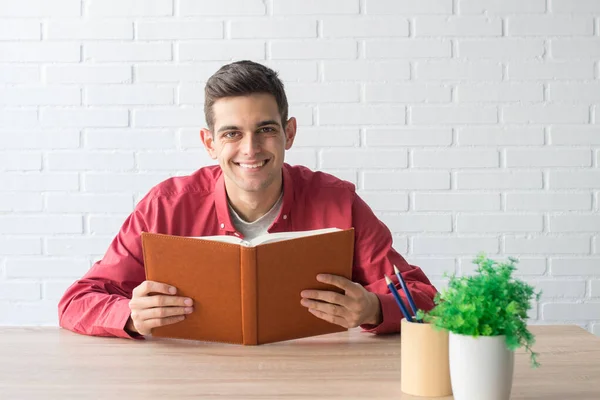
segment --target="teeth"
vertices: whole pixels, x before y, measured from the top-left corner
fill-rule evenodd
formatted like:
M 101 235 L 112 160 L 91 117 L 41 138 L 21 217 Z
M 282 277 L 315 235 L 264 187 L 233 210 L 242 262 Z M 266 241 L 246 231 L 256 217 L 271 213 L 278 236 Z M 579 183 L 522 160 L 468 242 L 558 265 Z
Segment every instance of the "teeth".
M 260 162 L 255 164 L 247 164 L 239 163 L 239 166 L 244 167 L 242 168 L 253 169 L 258 168 L 264 165 L 265 163 L 265 161 Z

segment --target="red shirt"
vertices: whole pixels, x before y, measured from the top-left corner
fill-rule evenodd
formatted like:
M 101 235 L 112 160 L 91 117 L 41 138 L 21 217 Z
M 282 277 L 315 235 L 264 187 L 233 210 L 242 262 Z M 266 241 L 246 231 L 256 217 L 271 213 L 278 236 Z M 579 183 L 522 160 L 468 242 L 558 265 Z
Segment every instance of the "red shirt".
M 59 319 L 61 327 L 83 334 L 102 336 L 130 337 L 124 328 L 130 315 L 129 302 L 133 289 L 145 280 L 140 233 L 144 231 L 184 236 L 241 235 L 235 228 L 230 218 L 222 170 L 216 165 L 202 168 L 189 176 L 171 178 L 155 186 L 138 204 L 126 220 L 101 261 L 97 262 L 83 277 L 66 290 L 59 304 Z M 408 264 L 403 257 L 392 248 L 392 237 L 390 231 L 373 213 L 366 203 L 356 194 L 354 185 L 324 173 L 312 171 L 304 167 L 283 164 L 283 201 L 279 215 L 269 228 L 268 232 L 297 231 L 336 227 L 342 229 L 355 227 L 355 249 L 352 279 L 377 295 L 381 304 L 383 321 L 379 326 L 363 325 L 363 329 L 375 333 L 399 332 L 401 313 L 384 280 L 384 273 L 393 278 L 399 288 L 393 273 L 393 265 L 397 266 L 410 289 L 417 307 L 426 310 L 432 309 L 436 290 L 420 268 Z

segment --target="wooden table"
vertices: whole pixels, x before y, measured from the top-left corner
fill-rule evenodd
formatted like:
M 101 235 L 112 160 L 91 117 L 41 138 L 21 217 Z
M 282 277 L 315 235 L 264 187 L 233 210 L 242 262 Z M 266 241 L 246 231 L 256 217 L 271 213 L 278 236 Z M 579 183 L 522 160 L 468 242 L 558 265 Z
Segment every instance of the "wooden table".
M 245 399 L 404 399 L 416 399 L 400 392 L 400 341 L 398 335 L 376 336 L 355 330 L 343 333 L 252 347 L 161 339 L 138 341 L 123 339 L 87 337 L 56 328 L 0 328 L 0 399 L 112 399 Z M 537 337 L 536 349 L 540 354 L 541 369 L 530 369 L 528 356 L 522 351 L 517 352 L 512 399 L 600 400 L 600 339 L 576 326 L 535 326 L 530 329 Z

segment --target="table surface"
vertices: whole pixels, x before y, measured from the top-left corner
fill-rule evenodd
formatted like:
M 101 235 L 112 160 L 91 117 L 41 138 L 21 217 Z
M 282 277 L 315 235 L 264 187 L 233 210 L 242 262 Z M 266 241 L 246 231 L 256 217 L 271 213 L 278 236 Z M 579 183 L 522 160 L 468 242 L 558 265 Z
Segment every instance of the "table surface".
M 0 399 L 43 399 L 47 400 L 76 398 L 111 399 L 244 399 L 367 399 L 422 399 L 403 394 L 400 389 L 400 335 L 375 336 L 356 329 L 347 332 L 258 346 L 246 346 L 153 338 L 143 341 L 82 336 L 57 328 L 7 328 L 0 328 Z M 577 326 L 531 326 L 537 342 L 534 348 L 540 355 L 541 368 L 531 370 L 528 356 L 521 349 L 517 350 L 512 399 L 554 399 L 559 400 L 600 399 L 600 339 Z

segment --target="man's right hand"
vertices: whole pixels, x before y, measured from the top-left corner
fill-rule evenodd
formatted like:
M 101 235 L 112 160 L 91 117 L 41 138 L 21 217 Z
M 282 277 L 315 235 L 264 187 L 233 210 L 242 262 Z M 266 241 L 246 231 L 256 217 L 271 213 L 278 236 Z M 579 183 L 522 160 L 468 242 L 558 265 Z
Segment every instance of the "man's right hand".
M 175 296 L 177 289 L 167 284 L 151 281 L 145 281 L 132 291 L 132 298 L 129 303 L 129 307 L 131 311 L 130 317 L 125 327 L 125 331 L 147 335 L 151 333 L 151 329 L 157 327 L 176 323 L 184 320 L 186 314 L 190 314 L 193 310 L 193 300 L 189 298 Z

